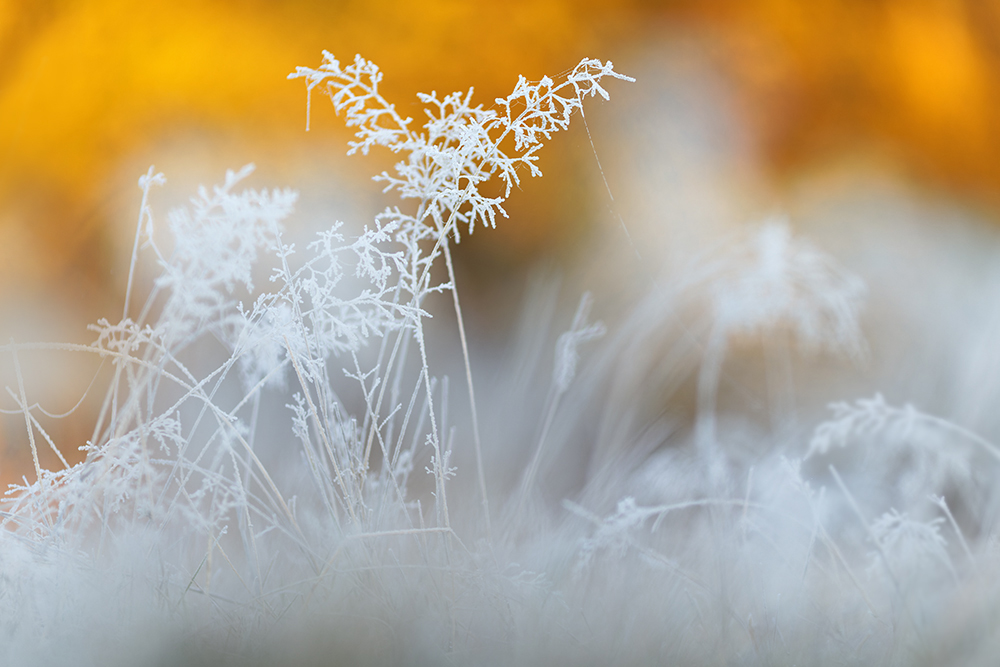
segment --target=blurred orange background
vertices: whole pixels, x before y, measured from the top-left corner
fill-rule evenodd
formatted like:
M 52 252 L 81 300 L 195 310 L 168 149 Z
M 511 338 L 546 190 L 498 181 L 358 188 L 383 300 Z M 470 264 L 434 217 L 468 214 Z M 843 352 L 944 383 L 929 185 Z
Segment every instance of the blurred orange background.
M 1000 0 L 629 0 L 508 0 L 492 3 L 463 0 L 286 0 L 175 0 L 165 3 L 118 0 L 0 0 L 0 303 L 32 302 L 32 293 L 56 295 L 55 307 L 71 310 L 80 340 L 90 342 L 84 324 L 119 309 L 124 283 L 119 252 L 132 246 L 117 219 L 138 212 L 137 178 L 151 162 L 162 168 L 172 151 L 188 151 L 190 176 L 201 178 L 200 162 L 217 182 L 223 170 L 252 160 L 270 171 L 253 186 L 297 186 L 294 175 L 318 150 L 343 155 L 347 134 L 322 99 L 314 101 L 313 130 L 305 134 L 305 93 L 301 82 L 285 80 L 296 65 L 318 66 L 323 48 L 346 60 L 358 52 L 383 67 L 385 96 L 404 104 L 417 91 L 475 89 L 484 103 L 509 91 L 519 73 L 534 78 L 562 71 L 587 56 L 610 59 L 626 74 L 643 50 L 679 39 L 699 51 L 728 83 L 768 180 L 778 187 L 799 172 L 852 153 L 880 154 L 917 182 L 997 211 L 1000 199 Z M 510 205 L 516 219 L 492 235 L 488 244 L 462 245 L 478 265 L 500 269 L 539 256 L 562 244 L 580 215 L 573 209 L 572 152 L 556 142 L 543 153 L 542 166 L 564 176 L 515 194 Z M 6 337 L 14 306 L 0 308 Z M 166 169 L 169 180 L 186 176 Z
M 388 97 L 411 101 L 414 91 L 463 89 L 475 84 L 480 101 L 507 92 L 519 72 L 532 77 L 563 70 L 585 55 L 614 59 L 623 72 L 637 45 L 684 37 L 699 44 L 731 84 L 767 165 L 778 176 L 859 146 L 891 154 L 917 177 L 995 204 L 1000 176 L 1000 104 L 1000 2 L 977 0 L 727 0 L 678 1 L 510 0 L 499 4 L 463 1 L 175 0 L 167 4 L 121 0 L 0 0 L 0 283 L 5 291 L 21 283 L 82 284 L 95 298 L 109 286 L 100 268 L 108 253 L 108 217 L 115 204 L 136 206 L 135 177 L 179 128 L 193 129 L 246 155 L 294 159 L 296 145 L 323 143 L 338 152 L 345 135 L 331 113 L 321 118 L 310 135 L 303 133 L 305 100 L 301 84 L 284 78 L 297 64 L 316 66 L 325 47 L 344 59 L 358 52 L 382 65 Z M 524 253 L 558 240 L 543 229 L 559 209 L 538 213 L 539 224 L 519 226 L 529 239 L 506 238 Z

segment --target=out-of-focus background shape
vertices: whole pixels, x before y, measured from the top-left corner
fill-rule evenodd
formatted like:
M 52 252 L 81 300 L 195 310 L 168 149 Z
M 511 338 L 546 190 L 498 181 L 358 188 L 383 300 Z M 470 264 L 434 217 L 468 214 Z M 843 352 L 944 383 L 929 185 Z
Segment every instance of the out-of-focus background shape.
M 1000 204 L 1000 3 L 992 0 L 510 0 L 488 3 L 465 0 L 285 0 L 175 0 L 166 3 L 119 0 L 0 0 L 0 332 L 3 340 L 49 338 L 90 342 L 84 323 L 120 312 L 139 198 L 136 179 L 152 163 L 167 174 L 170 194 L 155 194 L 159 221 L 199 183 L 218 183 L 225 169 L 254 161 L 259 168 L 253 187 L 291 186 L 313 194 L 301 206 L 321 220 L 323 196 L 364 213 L 377 208 L 368 176 L 390 164 L 384 156 L 348 164 L 343 158 L 348 134 L 323 98 L 313 100 L 312 131 L 306 134 L 304 85 L 285 78 L 297 65 L 318 66 L 324 48 L 346 61 L 360 52 L 385 71 L 384 93 L 409 115 L 420 117 L 414 92 L 463 90 L 473 85 L 481 103 L 509 92 L 519 73 L 534 78 L 566 70 L 585 55 L 614 61 L 618 70 L 639 77 L 637 84 L 616 86 L 612 102 L 587 111 L 595 147 L 579 125 L 544 149 L 540 163 L 547 178 L 525 183 L 508 204 L 512 219 L 490 234 L 478 234 L 458 250 L 470 296 L 496 293 L 503 276 L 546 255 L 566 253 L 590 226 L 641 210 L 622 201 L 644 199 L 643 191 L 628 191 L 629 152 L 612 138 L 661 129 L 676 134 L 674 143 L 645 142 L 668 153 L 696 141 L 719 143 L 713 150 L 735 154 L 759 193 L 744 208 L 749 215 L 790 205 L 785 195 L 805 178 L 828 169 L 886 170 L 916 187 L 971 204 L 989 219 Z M 729 135 L 702 122 L 704 136 L 692 137 L 686 127 L 645 97 L 662 74 L 691 88 L 708 87 Z M 680 184 L 698 160 L 679 154 L 648 189 Z M 67 387 L 64 404 L 86 387 L 86 374 L 70 381 L 59 367 L 37 385 Z M 608 168 L 613 204 L 596 169 L 595 151 Z M 695 210 L 719 204 L 707 196 L 694 202 Z

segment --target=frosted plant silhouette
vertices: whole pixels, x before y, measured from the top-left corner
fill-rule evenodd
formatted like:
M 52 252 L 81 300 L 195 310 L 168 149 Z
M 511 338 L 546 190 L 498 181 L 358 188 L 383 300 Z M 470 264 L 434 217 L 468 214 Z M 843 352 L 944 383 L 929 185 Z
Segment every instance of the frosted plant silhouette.
M 536 578 L 482 566 L 471 579 L 455 569 L 462 560 L 479 559 L 453 530 L 448 494 L 454 433 L 447 420 L 447 381 L 434 376 L 427 357 L 424 302 L 431 293 L 451 292 L 461 334 L 470 396 L 481 503 L 480 524 L 490 536 L 490 520 L 467 347 L 450 248 L 461 232 L 506 216 L 502 203 L 524 173 L 539 177 L 537 154 L 544 141 L 565 127 L 587 97 L 608 97 L 602 79 L 626 79 L 607 63 L 586 59 L 559 81 L 520 79 L 510 96 L 496 101 L 499 111 L 471 105 L 472 94 L 420 94 L 427 118 L 419 129 L 379 94 L 380 70 L 362 57 L 344 68 L 328 53 L 319 69 L 300 68 L 289 77 L 305 79 L 309 92 L 322 85 L 355 134 L 350 153 L 383 147 L 401 156 L 394 173 L 376 176 L 413 208 L 388 207 L 356 238 L 348 239 L 336 223 L 302 251 L 285 241 L 284 223 L 298 198 L 291 190 L 238 190 L 254 166 L 227 173 L 223 185 L 200 190 L 189 206 L 170 213 L 171 252 L 158 246 L 149 189 L 166 181 L 152 169 L 139 180 L 143 195 L 121 322 L 99 321 L 93 346 L 52 346 L 95 355 L 111 362 L 114 374 L 83 461 L 51 472 L 40 466 L 35 433 L 47 438 L 23 389 L 11 394 L 24 417 L 35 464 L 35 480 L 11 488 L 4 524 L 10 533 L 57 550 L 79 550 L 104 563 L 122 558 L 137 531 L 153 540 L 147 556 L 164 573 L 157 587 L 168 609 L 186 605 L 195 593 L 211 602 L 217 594 L 259 622 L 280 617 L 275 610 L 312 596 L 316 588 L 293 582 L 330 577 L 346 563 L 381 570 L 386 548 L 398 566 L 422 566 L 429 583 L 444 576 L 450 590 L 472 586 L 478 596 Z M 289 488 L 274 475 L 289 468 L 263 462 L 277 443 L 261 443 L 261 405 L 290 384 L 289 425 L 313 489 Z M 153 255 L 161 272 L 139 313 L 131 306 L 137 259 L 143 252 Z M 433 480 L 430 513 L 424 510 L 428 498 L 407 489 L 414 473 L 424 467 Z M 374 603 L 395 606 L 384 583 L 357 581 Z M 568 383 L 575 365 L 575 343 L 565 350 L 561 376 Z M 504 184 L 503 195 L 483 196 L 481 186 L 495 177 Z M 194 360 L 208 348 L 220 361 L 207 370 Z M 432 267 L 444 257 L 448 282 L 437 282 Z M 443 599 L 435 606 L 457 623 L 454 604 Z M 270 270 L 270 285 L 255 285 L 254 271 Z M 350 393 L 364 408 L 352 415 L 343 397 Z M 574 327 L 576 339 L 593 338 L 596 328 Z M 19 350 L 33 348 L 12 344 L 4 348 L 17 361 Z

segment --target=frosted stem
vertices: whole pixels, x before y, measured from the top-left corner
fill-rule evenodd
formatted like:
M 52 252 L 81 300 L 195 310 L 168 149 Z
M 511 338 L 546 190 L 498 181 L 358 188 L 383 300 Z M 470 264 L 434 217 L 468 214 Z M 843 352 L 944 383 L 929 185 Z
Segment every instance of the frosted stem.
M 463 355 L 470 404 L 477 472 L 485 521 L 487 539 L 492 541 L 492 534 L 489 505 L 486 485 L 480 433 L 474 388 L 471 370 L 471 365 L 462 313 L 458 294 L 453 262 L 450 251 L 450 243 L 446 240 L 442 243 L 451 289 Z

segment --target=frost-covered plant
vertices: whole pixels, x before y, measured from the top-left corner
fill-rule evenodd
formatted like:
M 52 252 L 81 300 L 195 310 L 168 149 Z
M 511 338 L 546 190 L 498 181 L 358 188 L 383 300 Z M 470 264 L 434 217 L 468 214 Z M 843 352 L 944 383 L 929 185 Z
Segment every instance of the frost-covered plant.
M 318 69 L 299 67 L 289 78 L 305 78 L 310 93 L 319 85 L 330 98 L 336 111 L 345 113 L 347 126 L 357 128 L 349 153 L 367 153 L 373 146 L 383 146 L 406 158 L 395 164 L 395 175 L 384 172 L 375 179 L 386 183 L 386 191 L 397 190 L 402 198 L 416 200 L 416 210 L 407 214 L 396 207 L 387 208 L 375 221 L 381 231 L 392 234 L 404 248 L 406 261 L 399 263 L 400 285 L 411 304 L 417 305 L 428 292 L 446 288 L 453 296 L 467 372 L 480 488 L 488 531 L 489 514 L 474 391 L 449 239 L 460 240 L 460 225 L 466 224 L 471 234 L 477 222 L 495 227 L 497 215 L 507 216 L 502 203 L 520 181 L 520 170 L 540 177 L 536 154 L 553 133 L 567 128 L 574 112 L 581 109 L 584 99 L 598 95 L 608 100 L 608 92 L 601 86 L 603 78 L 632 79 L 614 71 L 612 64 L 585 58 L 558 83 L 547 77 L 533 83 L 521 76 L 511 95 L 494 101 L 500 110 L 472 106 L 472 90 L 438 97 L 436 93 L 418 95 L 427 116 L 421 131 L 411 127 L 414 119 L 402 117 L 378 90 L 383 75 L 375 64 L 357 55 L 353 63 L 343 67 L 333 55 L 324 51 L 324 61 Z M 430 266 L 443 253 L 450 283 L 430 288 Z M 416 338 L 420 350 L 429 402 L 431 397 L 422 324 L 416 319 Z M 481 188 L 495 176 L 504 184 L 504 195 L 487 196 Z M 431 437 L 435 444 L 440 439 L 431 402 Z M 440 468 L 443 455 L 438 448 L 435 453 L 438 480 L 444 479 Z M 429 238 L 434 246 L 427 252 L 420 244 Z M 446 491 L 439 481 L 438 497 L 441 501 Z
M 472 94 L 419 95 L 427 116 L 420 128 L 379 94 L 380 69 L 360 57 L 344 68 L 327 53 L 319 69 L 299 68 L 290 78 L 305 78 L 309 92 L 321 85 L 355 133 L 349 153 L 384 147 L 401 157 L 394 172 L 375 177 L 412 207 L 389 206 L 352 239 L 337 222 L 302 251 L 286 240 L 285 222 L 297 201 L 293 190 L 240 190 L 254 166 L 227 173 L 223 185 L 200 190 L 189 206 L 170 213 L 171 251 L 161 249 L 149 200 L 151 188 L 166 181 L 152 169 L 138 182 L 143 194 L 122 320 L 98 322 L 92 346 L 51 346 L 93 355 L 110 362 L 113 376 L 83 461 L 71 465 L 43 430 L 22 383 L 11 395 L 24 418 L 34 457 L 36 479 L 10 489 L 3 523 L 10 534 L 54 550 L 78 551 L 98 561 L 118 562 L 140 533 L 150 540 L 147 557 L 161 578 L 154 586 L 168 610 L 188 606 L 196 593 L 253 624 L 276 622 L 287 609 L 323 590 L 362 598 L 385 614 L 401 605 L 388 581 L 415 567 L 426 589 L 449 590 L 431 605 L 455 634 L 459 598 L 488 599 L 540 581 L 520 568 L 487 563 L 454 531 L 448 494 L 456 432 L 448 419 L 448 381 L 435 376 L 427 359 L 426 297 L 439 292 L 451 293 L 461 336 L 472 411 L 481 511 L 472 513 L 473 540 L 490 536 L 490 519 L 469 360 L 450 247 L 460 239 L 460 225 L 495 224 L 505 200 L 524 173 L 538 177 L 537 152 L 554 133 L 565 128 L 588 96 L 608 97 L 604 79 L 629 79 L 601 61 L 585 59 L 560 80 L 520 81 L 492 110 L 472 105 Z M 573 378 L 579 344 L 600 335 L 600 327 L 587 324 L 584 305 L 561 348 L 554 382 L 561 393 Z M 147 248 L 160 268 L 151 293 L 138 314 L 131 305 L 137 258 Z M 262 414 L 275 399 L 285 406 L 291 439 L 264 425 Z M 38 462 L 36 432 L 58 453 L 63 469 L 48 471 Z M 467 623 L 467 630 L 508 619 L 503 606 Z M 434 482 L 430 497 L 421 491 L 413 473 L 424 468 Z M 501 194 L 485 195 L 484 185 L 496 177 L 504 186 Z M 443 258 L 449 279 L 440 283 L 433 268 Z M 17 363 L 19 351 L 33 347 L 12 344 L 4 348 Z M 254 280 L 261 270 L 270 271 L 269 286 Z M 289 477 L 309 480 L 311 487 L 289 483 Z
M 403 228 L 436 232 L 440 237 L 452 234 L 459 239 L 459 223 L 467 224 L 471 233 L 477 222 L 495 227 L 497 213 L 506 218 L 503 202 L 520 180 L 519 170 L 534 176 L 543 175 L 536 163 L 541 146 L 556 132 L 567 128 L 573 114 L 582 108 L 584 99 L 597 95 L 609 99 L 601 81 L 605 78 L 633 80 L 614 71 L 612 64 L 585 58 L 558 82 L 546 76 L 534 83 L 521 76 L 510 96 L 495 99 L 495 110 L 472 105 L 472 90 L 440 97 L 435 93 L 418 95 L 427 116 L 421 131 L 411 128 L 414 119 L 402 117 L 378 90 L 383 75 L 375 64 L 357 56 L 352 64 L 344 66 L 328 52 L 324 52 L 324 63 L 317 69 L 299 67 L 289 78 L 305 78 L 310 94 L 318 85 L 330 97 L 337 112 L 344 112 L 348 126 L 356 128 L 357 140 L 350 142 L 350 151 L 366 154 L 373 146 L 383 146 L 406 158 L 395 165 L 395 175 L 384 172 L 375 179 L 386 183 L 386 190 L 397 189 L 403 199 L 416 199 L 419 203 L 416 213 L 407 216 L 388 208 L 382 216 Z M 504 194 L 489 198 L 480 188 L 495 176 L 503 182 Z M 505 146 L 508 139 L 513 142 L 513 151 Z

